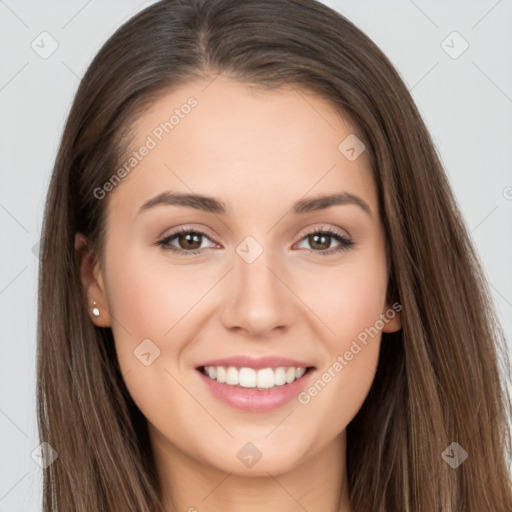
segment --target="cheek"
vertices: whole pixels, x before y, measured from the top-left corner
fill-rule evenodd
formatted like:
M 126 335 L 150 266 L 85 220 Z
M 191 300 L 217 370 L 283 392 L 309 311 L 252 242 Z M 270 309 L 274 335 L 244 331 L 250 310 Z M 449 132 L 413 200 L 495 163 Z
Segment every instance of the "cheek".
M 186 302 L 187 288 L 181 283 L 177 283 L 163 271 L 150 264 L 140 251 L 127 249 L 123 254 L 116 254 L 114 246 L 107 260 L 106 285 L 108 292 L 108 299 L 112 320 L 112 327 L 118 359 L 122 372 L 131 378 L 126 380 L 134 383 L 141 377 L 146 387 L 159 372 L 163 356 L 171 350 L 175 352 L 180 350 L 179 343 L 168 343 L 173 327 L 185 313 L 184 306 Z
M 124 338 L 128 331 L 133 341 L 149 338 L 157 340 L 166 339 L 170 336 L 165 336 L 204 294 L 205 283 L 197 273 L 183 271 L 184 267 L 174 269 L 163 259 L 156 264 L 140 251 L 133 251 L 118 258 L 116 263 L 112 263 L 108 270 L 109 307 L 115 320 L 114 325 Z
M 300 293 L 304 301 L 319 318 L 323 325 L 319 332 L 331 354 L 337 353 L 345 350 L 345 346 L 353 339 L 366 329 L 372 327 L 384 312 L 385 307 L 387 284 L 387 270 L 384 252 L 377 246 L 375 250 L 353 255 L 337 267 L 328 268 L 311 275 L 305 279 L 301 277 Z
M 335 303 L 331 303 L 332 315 L 325 317 L 325 321 L 335 333 L 325 330 L 323 337 L 326 356 L 321 367 L 317 369 L 315 377 L 310 384 L 298 397 L 299 407 L 304 407 L 308 418 L 317 418 L 311 426 L 318 436 L 328 439 L 338 435 L 353 419 L 364 402 L 373 381 L 378 362 L 381 338 L 381 331 L 375 327 L 382 311 L 385 290 L 378 293 L 370 281 L 367 285 L 369 289 L 365 289 L 360 280 L 355 278 L 353 283 L 349 280 L 345 281 L 345 288 L 342 294 L 336 294 L 337 299 Z
M 352 378 L 361 374 L 365 379 L 371 375 L 377 361 L 382 324 L 379 320 L 384 312 L 386 285 L 385 279 L 369 272 L 363 276 L 351 271 L 350 275 L 342 276 L 337 286 L 331 285 L 322 297 L 321 302 L 317 301 L 316 306 L 326 327 L 321 337 L 323 345 L 328 353 L 326 364 L 336 375 L 351 374 L 344 385 L 350 389 L 359 387 Z
M 119 365 L 127 388 L 133 400 L 147 418 L 152 418 L 160 422 L 172 422 L 175 410 L 186 409 L 190 404 L 190 398 L 172 378 L 176 373 L 171 363 L 178 360 L 186 339 L 177 335 L 182 325 L 180 321 L 190 309 L 198 294 L 194 292 L 196 285 L 190 285 L 190 279 L 186 280 L 182 274 L 148 263 L 148 258 L 139 251 L 128 251 L 121 255 L 113 251 L 107 265 L 109 304 L 112 317 L 112 328 Z M 168 409 L 166 405 L 172 402 L 174 409 Z
M 116 245 L 126 248 L 121 255 L 112 243 L 112 250 L 108 254 L 106 275 L 108 279 L 106 283 L 109 297 L 109 306 L 112 317 L 112 328 L 119 365 L 132 398 L 143 411 L 155 410 L 164 415 L 161 404 L 168 402 L 165 393 L 173 393 L 173 402 L 183 400 L 185 405 L 190 399 L 171 377 L 181 371 L 182 353 L 188 342 L 188 331 L 195 328 L 201 301 L 205 294 L 215 283 L 215 274 L 188 270 L 185 266 L 172 266 L 163 258 L 152 262 L 147 252 L 134 248 L 129 250 L 128 244 Z
M 348 261 L 335 272 L 331 272 L 325 279 L 317 280 L 316 294 L 310 294 L 314 309 L 326 327 L 321 329 L 321 339 L 326 350 L 325 363 L 318 370 L 315 379 L 299 398 L 299 403 L 308 410 L 308 416 L 317 417 L 325 430 L 322 435 L 335 435 L 351 421 L 364 402 L 373 381 L 378 361 L 380 347 L 382 323 L 380 319 L 385 310 L 387 282 L 387 270 L 384 250 L 382 245 L 377 245 L 371 250 Z M 305 284 L 303 290 L 312 290 L 313 277 L 311 282 Z M 324 283 L 321 289 L 317 288 L 320 283 Z

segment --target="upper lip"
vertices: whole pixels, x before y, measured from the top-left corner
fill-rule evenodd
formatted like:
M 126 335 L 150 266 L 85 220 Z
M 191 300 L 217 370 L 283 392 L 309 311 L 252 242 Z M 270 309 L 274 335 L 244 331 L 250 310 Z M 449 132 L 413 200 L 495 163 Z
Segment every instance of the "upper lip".
M 231 366 L 240 368 L 247 367 L 256 369 L 271 368 L 286 367 L 307 368 L 314 365 L 312 365 L 306 362 L 295 360 L 290 358 L 273 356 L 254 357 L 247 355 L 236 355 L 238 356 L 233 356 L 221 358 L 204 362 L 196 366 L 196 368 L 216 366 L 222 366 L 227 367 Z

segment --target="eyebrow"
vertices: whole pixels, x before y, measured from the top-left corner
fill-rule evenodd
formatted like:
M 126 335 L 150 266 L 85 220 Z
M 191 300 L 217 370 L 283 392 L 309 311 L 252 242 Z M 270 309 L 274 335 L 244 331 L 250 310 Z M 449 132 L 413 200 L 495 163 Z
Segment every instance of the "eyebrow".
M 228 210 L 226 203 L 215 198 L 204 195 L 164 192 L 145 202 L 139 209 L 139 214 L 157 206 L 166 205 L 190 207 L 199 210 L 221 215 L 226 215 Z M 355 195 L 345 192 L 331 195 L 322 195 L 306 199 L 300 199 L 292 205 L 291 212 L 296 215 L 322 210 L 338 205 L 355 205 L 359 207 L 369 215 L 372 216 L 372 212 L 367 203 L 361 198 Z

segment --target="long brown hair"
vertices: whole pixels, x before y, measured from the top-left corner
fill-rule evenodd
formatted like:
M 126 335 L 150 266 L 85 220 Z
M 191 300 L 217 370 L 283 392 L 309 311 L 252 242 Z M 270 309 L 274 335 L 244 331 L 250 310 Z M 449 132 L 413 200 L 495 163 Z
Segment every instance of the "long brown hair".
M 161 510 L 160 495 L 145 419 L 131 399 L 119 369 L 110 328 L 95 327 L 88 316 L 88 300 L 82 284 L 74 248 L 75 233 L 84 233 L 101 261 L 105 237 L 105 210 L 109 199 L 98 200 L 93 192 L 111 177 L 128 151 L 132 124 L 158 97 L 197 78 L 211 78 L 220 73 L 262 89 L 273 89 L 287 84 L 317 93 L 357 126 L 365 143 L 379 193 L 380 208 L 386 231 L 390 269 L 390 297 L 402 305 L 403 329 L 394 334 L 383 334 L 379 364 L 369 396 L 347 429 L 347 466 L 352 507 L 355 512 L 484 512 L 511 512 L 512 494 L 506 456 L 510 456 L 510 398 L 499 372 L 510 373 L 503 335 L 492 307 L 488 287 L 434 146 L 408 90 L 389 60 L 367 36 L 340 14 L 313 0 L 164 0 L 140 12 L 114 33 L 91 63 L 79 87 L 66 124 L 48 192 L 42 233 L 39 280 L 37 382 L 39 436 L 58 452 L 58 459 L 44 471 L 44 511 L 127 511 L 147 512 Z M 467 452 L 468 458 L 454 470 L 441 456 L 453 441 Z

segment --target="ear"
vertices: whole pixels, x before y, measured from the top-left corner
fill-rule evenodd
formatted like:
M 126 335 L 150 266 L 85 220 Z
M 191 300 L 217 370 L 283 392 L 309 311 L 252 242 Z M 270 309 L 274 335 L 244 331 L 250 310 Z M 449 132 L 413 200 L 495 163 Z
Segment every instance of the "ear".
M 383 314 L 386 318 L 384 322 L 383 332 L 390 333 L 398 331 L 402 328 L 402 317 L 401 313 L 402 309 L 402 305 L 398 301 L 394 301 L 392 304 L 389 298 L 386 302 L 385 310 Z
M 76 233 L 75 238 L 75 254 L 79 265 L 81 280 L 89 300 L 88 309 L 89 316 L 94 324 L 99 327 L 111 327 L 111 318 L 103 278 L 100 267 L 95 254 L 86 237 L 80 233 Z M 93 308 L 99 309 L 99 316 L 92 315 Z

